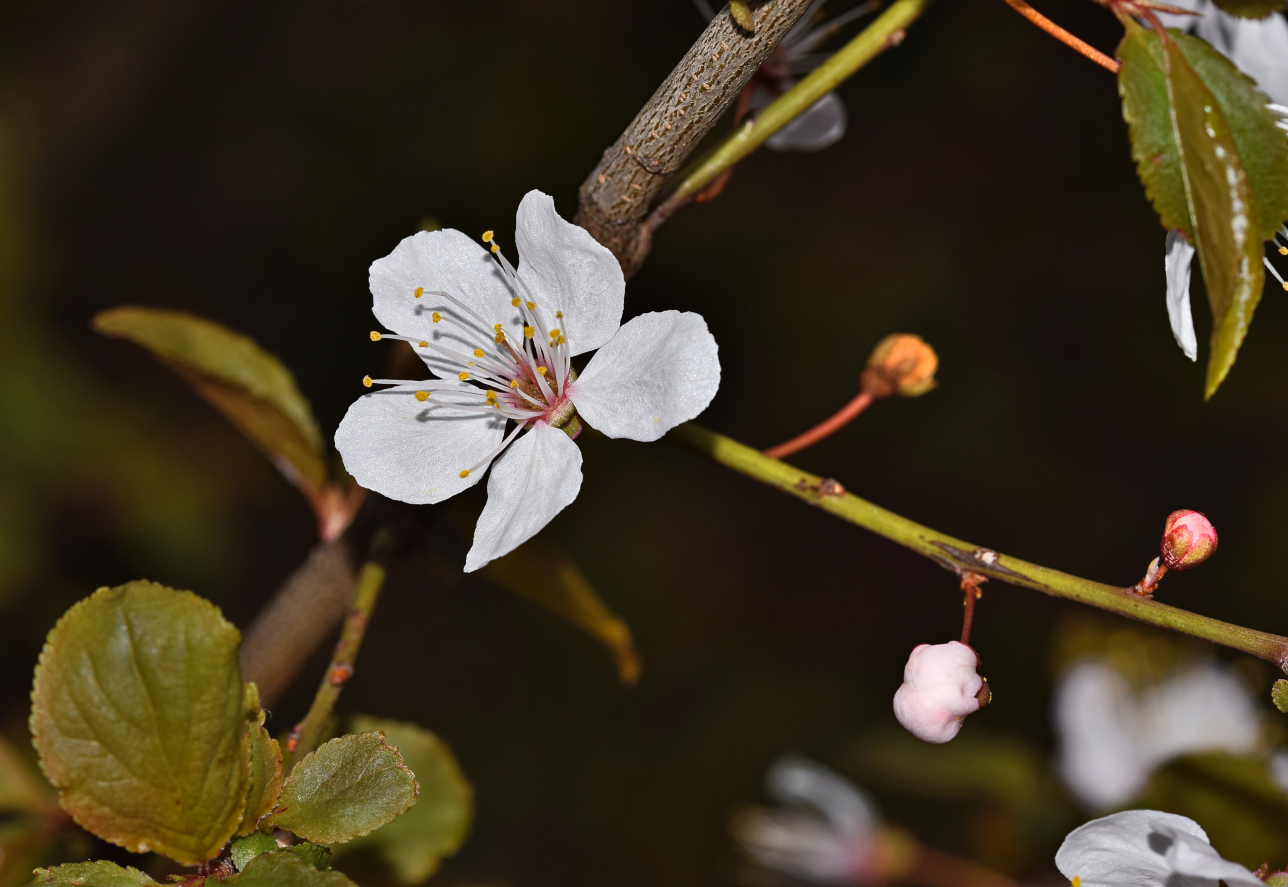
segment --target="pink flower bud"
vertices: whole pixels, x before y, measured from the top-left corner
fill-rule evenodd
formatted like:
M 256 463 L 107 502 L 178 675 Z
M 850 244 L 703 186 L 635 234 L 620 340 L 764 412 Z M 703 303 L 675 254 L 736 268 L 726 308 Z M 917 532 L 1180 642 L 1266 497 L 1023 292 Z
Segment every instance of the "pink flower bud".
M 972 648 L 957 641 L 936 645 L 921 644 L 913 650 L 905 667 L 904 682 L 894 696 L 894 712 L 901 725 L 918 738 L 931 743 L 946 743 L 956 736 L 966 715 L 976 711 L 987 702 L 990 695 L 985 681 L 977 674 L 978 656 Z
M 1163 562 L 1169 570 L 1184 570 L 1196 566 L 1209 558 L 1217 548 L 1218 538 L 1214 527 L 1202 513 L 1190 510 L 1179 510 L 1171 513 L 1166 520 L 1160 551 Z

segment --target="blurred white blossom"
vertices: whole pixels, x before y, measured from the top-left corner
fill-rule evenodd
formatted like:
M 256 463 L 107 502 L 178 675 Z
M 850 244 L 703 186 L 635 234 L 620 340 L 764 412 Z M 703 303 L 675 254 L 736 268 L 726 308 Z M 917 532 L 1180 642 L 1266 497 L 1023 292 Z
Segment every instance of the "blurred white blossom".
M 1157 767 L 1178 756 L 1203 751 L 1250 752 L 1258 745 L 1262 724 L 1256 705 L 1244 682 L 1230 670 L 1211 661 L 1193 662 L 1137 693 L 1119 671 L 1098 660 L 1083 660 L 1070 667 L 1059 679 L 1054 696 L 1053 714 L 1059 745 L 1057 769 L 1072 794 L 1090 809 L 1106 809 L 1123 804 L 1138 796 Z
M 1076 887 L 1218 887 L 1218 880 L 1230 885 L 1262 886 L 1262 882 L 1251 871 L 1236 863 L 1223 859 L 1211 845 L 1204 830 L 1194 821 L 1179 815 L 1150 810 L 1133 810 L 1114 814 L 1085 824 L 1069 834 L 1057 852 L 1055 861 L 1058 869 Z
M 781 808 L 754 808 L 740 813 L 732 823 L 733 834 L 750 857 L 766 867 L 824 885 L 849 884 L 869 880 L 876 859 L 879 818 L 873 801 L 850 782 L 827 767 L 795 755 L 778 758 L 766 773 L 765 791 Z

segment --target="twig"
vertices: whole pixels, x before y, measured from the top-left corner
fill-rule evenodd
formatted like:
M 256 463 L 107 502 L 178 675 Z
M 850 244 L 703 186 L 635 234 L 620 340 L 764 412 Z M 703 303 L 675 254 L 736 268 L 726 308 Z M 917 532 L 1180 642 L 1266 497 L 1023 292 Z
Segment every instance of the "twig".
M 256 682 L 262 706 L 269 708 L 292 683 L 311 654 L 339 623 L 352 596 L 355 579 L 355 569 L 348 544 L 340 541 L 317 545 L 247 629 L 240 652 L 240 659 L 244 680 Z
M 649 231 L 655 230 L 673 214 L 691 201 L 707 184 L 747 156 L 771 136 L 887 48 L 901 42 L 903 33 L 923 12 L 930 0 L 897 0 L 890 8 L 821 65 L 727 138 L 689 173 L 680 184 L 648 217 Z
M 575 221 L 616 254 L 629 278 L 648 254 L 652 233 L 643 223 L 650 206 L 669 177 L 675 173 L 791 27 L 811 5 L 812 0 L 777 0 L 756 6 L 754 35 L 740 29 L 725 9 L 715 16 L 697 41 L 586 179 L 580 190 L 580 208 Z
M 775 459 L 780 459 L 804 449 L 831 435 L 846 425 L 863 412 L 873 401 L 872 395 L 866 391 L 862 391 L 835 414 L 807 431 L 785 442 L 763 451 L 766 456 Z
M 1113 73 L 1118 74 L 1121 64 L 1088 44 L 1048 19 L 1023 0 L 1004 0 L 1015 10 L 1042 30 Z
M 932 530 L 851 494 L 823 489 L 824 479 L 769 458 L 754 449 L 689 422 L 670 431 L 668 438 L 735 470 L 906 547 L 955 572 L 970 571 L 1006 583 L 1092 606 L 1157 626 L 1224 645 L 1269 661 L 1288 672 L 1288 638 L 1237 626 L 1153 601 L 1121 588 L 1095 582 L 1015 559 Z
M 354 672 L 354 664 L 364 639 L 367 626 L 385 579 L 386 569 L 380 562 L 368 561 L 359 572 L 352 605 L 346 618 L 330 664 L 306 716 L 292 731 L 284 748 L 285 768 L 287 772 L 294 763 L 316 748 L 323 733 L 327 726 L 343 688 Z

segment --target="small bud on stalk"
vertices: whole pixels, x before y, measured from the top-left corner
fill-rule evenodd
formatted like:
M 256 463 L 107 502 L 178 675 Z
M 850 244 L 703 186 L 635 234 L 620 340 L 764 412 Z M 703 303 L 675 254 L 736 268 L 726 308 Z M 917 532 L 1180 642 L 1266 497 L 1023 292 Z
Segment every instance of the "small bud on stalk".
M 861 389 L 875 399 L 885 398 L 895 394 L 906 397 L 916 397 L 928 392 L 936 386 L 935 374 L 938 363 L 935 351 L 918 336 L 909 334 L 891 334 L 881 341 L 873 351 L 860 380 Z
M 905 667 L 904 682 L 895 694 L 893 704 L 896 716 L 902 726 L 918 738 L 930 743 L 943 744 L 954 738 L 960 729 L 965 716 L 978 710 L 990 701 L 991 693 L 986 680 L 976 673 L 981 661 L 973 648 L 956 640 L 945 644 L 934 645 L 922 644 L 913 650 Z
M 1160 543 L 1160 557 L 1152 560 L 1145 577 L 1132 588 L 1135 593 L 1150 597 L 1163 576 L 1170 570 L 1186 570 L 1204 562 L 1215 552 L 1218 542 L 1217 533 L 1207 517 L 1198 511 L 1183 509 L 1172 512 L 1166 519 L 1163 536 Z

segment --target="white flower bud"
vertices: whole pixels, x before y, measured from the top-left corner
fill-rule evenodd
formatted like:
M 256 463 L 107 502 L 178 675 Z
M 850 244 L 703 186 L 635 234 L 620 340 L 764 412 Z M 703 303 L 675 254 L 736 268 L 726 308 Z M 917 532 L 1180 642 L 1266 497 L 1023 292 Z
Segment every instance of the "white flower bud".
M 894 712 L 901 725 L 918 738 L 931 743 L 946 743 L 957 735 L 964 717 L 980 708 L 989 699 L 989 691 L 984 680 L 977 674 L 978 656 L 971 647 L 956 641 L 935 645 L 922 644 L 913 650 L 905 667 L 904 682 L 894 696 Z

